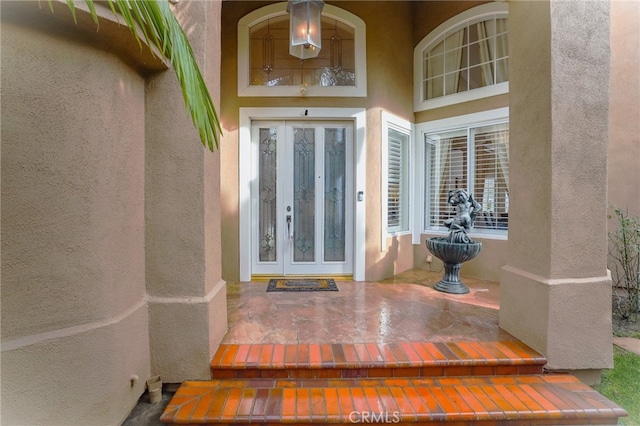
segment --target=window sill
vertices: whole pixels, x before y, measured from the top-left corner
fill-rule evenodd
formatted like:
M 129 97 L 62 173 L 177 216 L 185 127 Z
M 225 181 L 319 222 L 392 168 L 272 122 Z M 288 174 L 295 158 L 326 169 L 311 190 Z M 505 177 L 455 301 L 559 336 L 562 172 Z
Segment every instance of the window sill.
M 410 230 L 403 230 L 401 231 L 389 232 L 388 230 L 386 233 L 386 238 L 390 238 L 397 237 L 404 235 L 410 235 L 412 234 Z
M 434 98 L 426 100 L 420 100 L 416 98 L 414 108 L 415 112 L 424 111 L 471 101 L 509 93 L 509 82 L 504 82 L 467 91 Z
M 367 97 L 366 86 L 275 86 L 270 87 L 266 86 L 245 86 L 244 88 L 239 86 L 238 97 Z
M 476 231 L 468 233 L 472 239 L 483 240 L 487 240 L 508 241 L 508 231 L 503 231 L 498 233 L 494 232 L 484 231 Z M 422 230 L 421 235 L 440 237 L 448 235 L 448 231 L 440 230 Z

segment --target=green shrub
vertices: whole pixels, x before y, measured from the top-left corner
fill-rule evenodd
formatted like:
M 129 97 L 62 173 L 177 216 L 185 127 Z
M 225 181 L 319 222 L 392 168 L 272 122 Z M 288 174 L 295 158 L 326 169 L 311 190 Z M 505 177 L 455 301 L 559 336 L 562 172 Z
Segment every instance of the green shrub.
M 618 222 L 618 228 L 614 231 L 609 232 L 609 268 L 612 272 L 614 301 L 613 307 L 615 311 L 622 319 L 627 320 L 637 321 L 640 302 L 640 217 L 630 215 L 619 208 L 612 207 Z

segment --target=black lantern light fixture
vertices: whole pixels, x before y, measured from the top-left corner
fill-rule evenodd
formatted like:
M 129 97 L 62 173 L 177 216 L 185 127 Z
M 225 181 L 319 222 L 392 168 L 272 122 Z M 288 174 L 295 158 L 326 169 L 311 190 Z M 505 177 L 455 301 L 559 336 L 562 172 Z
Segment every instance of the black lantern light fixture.
M 321 22 L 322 10 L 325 3 L 321 0 L 288 0 L 287 10 L 290 15 L 290 48 L 289 53 L 294 56 L 303 60 L 317 57 L 321 49 Z

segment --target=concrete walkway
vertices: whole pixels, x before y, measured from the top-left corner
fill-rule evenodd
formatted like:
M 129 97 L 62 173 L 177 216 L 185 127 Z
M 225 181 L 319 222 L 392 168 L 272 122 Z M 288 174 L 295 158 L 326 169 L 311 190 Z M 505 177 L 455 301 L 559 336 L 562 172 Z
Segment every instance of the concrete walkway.
M 614 345 L 618 346 L 626 350 L 640 355 L 640 339 L 627 337 L 615 337 L 614 335 L 613 340 Z

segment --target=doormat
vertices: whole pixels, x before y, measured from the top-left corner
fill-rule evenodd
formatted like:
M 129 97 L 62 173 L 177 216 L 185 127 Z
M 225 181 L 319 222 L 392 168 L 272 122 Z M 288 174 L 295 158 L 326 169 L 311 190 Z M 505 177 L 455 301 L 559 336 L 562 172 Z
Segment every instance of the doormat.
M 290 291 L 298 292 L 301 291 L 339 291 L 334 279 L 271 279 L 267 288 L 267 292 Z

